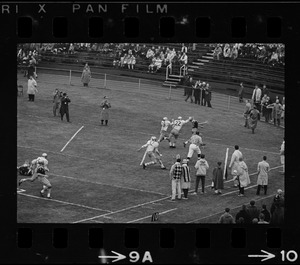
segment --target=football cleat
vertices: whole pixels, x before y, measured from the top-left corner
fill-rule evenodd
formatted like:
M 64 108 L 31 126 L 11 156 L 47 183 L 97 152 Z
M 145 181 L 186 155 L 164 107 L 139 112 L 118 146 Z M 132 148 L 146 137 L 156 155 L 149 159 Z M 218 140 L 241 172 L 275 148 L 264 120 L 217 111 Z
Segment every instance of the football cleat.
M 146 167 L 145 163 L 142 164 L 144 170 Z
M 44 197 L 44 195 L 40 190 L 40 196 L 43 197 Z
M 22 179 L 20 179 L 18 183 L 19 187 L 22 183 Z

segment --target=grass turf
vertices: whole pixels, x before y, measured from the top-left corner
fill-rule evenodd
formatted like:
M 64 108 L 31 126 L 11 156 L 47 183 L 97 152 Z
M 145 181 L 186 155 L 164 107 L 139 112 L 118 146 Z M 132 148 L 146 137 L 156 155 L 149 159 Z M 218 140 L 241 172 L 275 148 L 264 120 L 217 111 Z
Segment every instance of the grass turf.
M 217 222 L 225 207 L 233 208 L 233 212 L 238 210 L 241 204 L 248 204 L 251 199 L 259 200 L 258 205 L 264 202 L 270 203 L 271 197 L 255 196 L 256 186 L 245 191 L 246 196 L 242 198 L 237 196 L 237 189 L 232 187 L 233 182 L 227 182 L 222 196 L 214 195 L 210 187 L 206 188 L 207 194 L 190 197 L 185 201 L 169 202 L 171 186 L 168 173 L 177 153 L 186 158 L 188 147 L 184 148 L 182 142 L 191 136 L 191 124 L 184 125 L 176 149 L 170 149 L 166 140 L 161 143 L 159 149 L 163 155 L 162 159 L 168 170 L 162 170 L 156 165 L 144 169 L 139 165 L 145 150 L 137 151 L 152 135 L 159 136 L 161 118 L 165 116 L 172 118 L 193 116 L 201 122 L 208 120 L 207 124 L 201 130 L 206 147 L 201 151 L 205 154 L 210 167 L 206 181 L 206 186 L 210 186 L 212 170 L 218 161 L 224 162 L 226 148 L 229 147 L 229 160 L 233 150 L 233 146 L 238 143 L 251 173 L 256 172 L 257 163 L 262 160 L 262 155 L 267 155 L 271 168 L 280 166 L 279 149 L 284 134 L 284 130 L 262 122 L 259 123 L 255 134 L 243 127 L 244 121 L 242 115 L 244 106 L 236 101 L 231 111 L 226 110 L 226 101 L 220 94 L 215 94 L 212 101 L 213 109 L 200 106 L 184 101 L 182 90 L 173 90 L 171 100 L 167 99 L 168 89 L 153 85 L 145 87 L 140 91 L 138 87 L 117 80 L 108 82 L 107 89 L 102 89 L 104 80 L 92 80 L 96 86 L 85 88 L 80 85 L 79 78 L 73 80 L 74 85 L 69 86 L 61 76 L 40 74 L 38 80 L 39 93 L 37 93 L 35 102 L 28 102 L 26 96 L 18 97 L 17 138 L 18 153 L 17 162 L 19 166 L 27 159 L 33 159 L 45 152 L 48 154 L 50 172 L 49 179 L 53 186 L 52 196 L 54 200 L 39 199 L 41 184 L 37 181 L 32 183 L 26 182 L 20 187 L 26 191 L 18 194 L 18 222 L 42 223 L 71 222 L 106 222 L 113 223 L 136 222 L 150 222 L 150 215 L 155 212 L 162 213 L 158 222 L 180 223 L 191 222 Z M 72 102 L 69 107 L 71 123 L 61 121 L 59 117 L 52 117 L 52 93 L 56 87 L 67 92 Z M 268 196 L 273 195 L 278 188 L 284 189 L 284 177 L 278 172 L 280 168 L 270 171 Z M 104 95 L 108 95 L 112 107 L 108 126 L 100 126 L 100 104 Z M 195 183 L 195 170 L 196 154 L 190 161 L 192 177 L 192 190 Z M 66 147 L 63 152 L 59 152 L 81 126 L 85 126 Z M 26 79 L 19 74 L 18 81 L 26 87 Z M 251 186 L 256 184 L 256 175 L 251 175 Z

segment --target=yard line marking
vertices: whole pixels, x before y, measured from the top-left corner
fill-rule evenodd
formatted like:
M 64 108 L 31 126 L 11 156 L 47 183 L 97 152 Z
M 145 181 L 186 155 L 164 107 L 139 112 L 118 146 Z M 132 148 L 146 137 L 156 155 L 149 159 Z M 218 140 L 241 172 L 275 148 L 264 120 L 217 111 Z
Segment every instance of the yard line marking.
M 195 219 L 191 221 L 185 222 L 187 223 L 191 223 L 204 219 L 211 217 L 215 215 L 224 213 L 224 209 L 223 211 L 212 214 L 201 218 Z M 277 195 L 275 194 L 271 194 L 271 195 L 261 198 L 257 200 L 254 200 L 257 202 L 264 199 Z M 240 205 L 233 208 L 231 208 L 231 210 L 242 207 L 242 205 L 245 205 L 243 204 Z
M 166 194 L 145 190 L 122 186 L 114 185 L 98 182 L 94 182 L 82 179 L 72 177 L 68 176 L 60 175 L 51 173 L 50 175 L 66 178 L 67 178 L 80 181 L 89 183 L 94 184 L 104 185 L 107 186 L 120 188 L 133 190 L 137 191 L 150 193 L 159 195 L 166 196 Z M 72 155 L 66 154 L 62 154 L 58 152 L 48 150 L 47 152 L 50 153 L 58 154 L 66 156 L 82 158 L 83 159 L 94 161 L 101 161 L 99 160 L 93 159 L 91 158 L 83 157 Z M 30 149 L 39 150 L 39 151 L 43 149 L 41 149 L 32 147 L 28 147 L 19 145 L 17 145 L 17 147 Z M 124 163 L 117 163 L 124 165 Z
M 18 188 L 17 189 L 17 193 L 21 193 L 26 191 L 26 190 Z
M 60 152 L 64 152 L 63 151 L 66 147 L 72 140 L 81 130 L 84 126 L 81 127 L 81 128 L 77 130 L 77 131 L 65 145 L 61 150 Z
M 165 200 L 169 198 L 171 198 L 171 196 L 169 196 L 167 197 L 161 198 L 156 200 L 140 204 L 133 206 L 128 207 L 123 209 L 118 210 L 114 212 L 112 212 L 105 214 L 100 215 L 90 218 L 83 219 L 78 221 L 72 223 L 80 223 L 86 221 L 91 220 L 105 216 L 121 212 L 135 208 L 140 207 L 145 205 L 150 204 L 154 202 Z
M 114 185 L 98 182 L 94 182 L 83 179 L 80 179 L 68 176 L 61 175 L 55 174 L 49 174 L 49 176 L 53 175 L 54 176 L 65 178 L 70 178 L 68 179 L 76 180 L 88 183 L 101 185 L 113 187 L 126 189 L 138 191 L 143 192 L 150 193 L 158 195 L 166 196 L 166 194 L 164 194 L 156 192 L 145 190 L 137 189 L 129 187 Z
M 40 197 L 33 195 L 21 193 L 18 193 L 21 195 L 33 198 L 35 198 L 49 201 L 50 202 L 56 202 L 69 205 L 76 206 L 89 209 L 94 210 L 108 212 L 112 212 L 108 210 L 98 209 L 100 208 L 95 208 L 79 204 L 67 202 L 54 199 L 50 199 L 42 197 Z
M 132 223 L 135 222 L 148 218 L 152 217 L 152 215 L 151 215 L 144 217 L 130 221 L 126 222 L 128 223 Z M 159 215 L 162 215 L 172 211 L 177 210 L 177 208 L 173 208 L 175 209 L 172 209 L 159 213 Z
M 251 151 L 264 152 L 266 153 L 279 155 L 279 152 L 275 152 L 262 150 L 247 148 L 241 148 L 243 149 Z M 149 133 L 141 132 L 137 131 L 125 130 L 125 132 L 127 131 L 141 134 L 148 135 L 150 137 L 151 134 Z M 213 145 L 216 145 L 228 147 L 228 145 L 224 144 L 216 143 L 207 141 L 205 142 L 209 143 Z M 22 112 L 22 115 L 35 117 L 40 118 L 44 118 L 46 117 L 40 116 L 27 114 L 23 114 Z M 210 136 L 204 136 L 204 138 L 207 138 L 219 141 L 223 140 L 222 139 L 209 137 Z M 94 125 L 90 123 L 85 124 L 87 127 L 87 125 L 91 126 L 95 128 L 99 128 L 99 126 Z M 183 141 L 187 140 L 182 138 L 177 138 L 180 140 L 185 140 Z M 74 122 L 73 124 L 75 124 Z

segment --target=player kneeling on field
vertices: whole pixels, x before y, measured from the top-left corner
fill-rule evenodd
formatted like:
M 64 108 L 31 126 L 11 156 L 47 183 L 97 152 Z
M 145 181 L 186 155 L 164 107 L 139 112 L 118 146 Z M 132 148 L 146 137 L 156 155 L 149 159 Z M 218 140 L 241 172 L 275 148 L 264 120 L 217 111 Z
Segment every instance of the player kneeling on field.
M 30 178 L 19 179 L 19 186 L 24 182 L 29 181 L 33 182 L 37 179 L 43 184 L 43 188 L 40 192 L 40 194 L 43 198 L 44 196 L 45 191 L 48 191 L 47 196 L 47 198 L 51 199 L 51 190 L 52 186 L 48 179 L 48 175 L 46 175 L 46 171 L 50 171 L 49 170 L 48 168 L 44 166 L 44 161 L 42 160 L 37 159 L 37 167 L 35 168 L 33 176 Z
M 18 167 L 17 168 L 19 174 L 25 176 L 31 176 L 33 174 L 30 163 L 29 164 L 29 160 L 26 160 L 23 165 L 22 165 Z

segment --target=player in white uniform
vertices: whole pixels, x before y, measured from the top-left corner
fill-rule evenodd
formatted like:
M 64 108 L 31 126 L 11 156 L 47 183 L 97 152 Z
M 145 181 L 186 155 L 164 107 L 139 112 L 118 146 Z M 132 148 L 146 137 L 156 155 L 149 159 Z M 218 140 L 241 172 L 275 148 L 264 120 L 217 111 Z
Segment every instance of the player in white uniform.
M 167 117 L 164 117 L 162 121 L 161 122 L 161 127 L 160 136 L 158 140 L 159 143 L 164 140 L 167 139 L 168 135 L 167 131 L 169 126 L 172 125 L 172 122 L 169 121 Z
M 52 186 L 48 179 L 48 175 L 46 175 L 46 172 L 49 171 L 48 166 L 47 168 L 48 162 L 47 158 L 46 160 L 47 154 L 43 153 L 42 157 L 38 157 L 38 158 L 33 160 L 31 164 L 33 172 L 33 176 L 30 178 L 19 179 L 19 186 L 23 183 L 27 181 L 33 182 L 37 179 L 43 184 L 43 188 L 40 192 L 40 194 L 43 198 L 44 196 L 44 192 L 47 191 L 48 191 L 47 196 L 47 198 L 51 199 L 51 190 Z
M 187 156 L 187 160 L 189 161 L 193 155 L 195 151 L 196 151 L 198 155 L 198 159 L 200 158 L 201 152 L 201 151 L 199 147 L 203 145 L 202 138 L 198 135 L 200 134 L 198 130 L 196 133 L 197 134 L 192 135 L 190 139 L 187 141 L 190 143 L 188 155 Z
M 147 166 L 156 164 L 157 162 L 161 165 L 161 169 L 166 169 L 166 168 L 163 164 L 161 159 L 160 158 L 162 155 L 158 150 L 159 143 L 157 141 L 155 136 L 152 136 L 150 140 L 138 150 L 138 151 L 142 149 L 142 148 L 146 148 L 146 155 L 153 161 L 146 163 L 145 164 L 143 160 L 142 166 L 143 164 L 143 168 L 144 170 Z
M 170 133 L 168 138 L 166 138 L 169 142 L 170 148 L 174 148 L 176 147 L 175 145 L 177 140 L 179 136 L 179 133 L 183 125 L 189 122 L 190 120 L 190 118 L 186 120 L 182 120 L 182 117 L 178 117 L 178 119 L 173 121 L 172 123 L 172 127 L 173 127 Z

